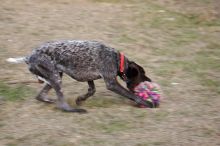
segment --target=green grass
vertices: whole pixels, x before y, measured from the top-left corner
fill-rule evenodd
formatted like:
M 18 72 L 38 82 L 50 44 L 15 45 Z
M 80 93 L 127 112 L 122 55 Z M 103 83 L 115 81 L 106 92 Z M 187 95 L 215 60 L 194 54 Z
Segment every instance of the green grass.
M 154 10 L 165 10 L 165 12 L 163 13 L 155 14 L 153 18 L 151 20 L 151 27 L 168 29 L 168 30 L 174 28 L 188 28 L 197 27 L 198 25 L 204 27 L 216 26 L 220 26 L 220 20 L 216 18 L 214 20 L 214 18 L 209 20 L 202 17 L 198 14 L 187 12 L 188 13 L 183 13 L 171 10 L 165 7 L 160 7 L 162 6 L 152 3 L 154 2 L 148 2 L 151 3 L 151 8 L 152 6 Z M 174 18 L 171 20 L 166 18 Z
M 33 91 L 29 88 L 25 86 L 20 85 L 16 86 L 10 86 L 4 83 L 0 82 L 0 96 L 4 99 L 2 100 L 11 101 L 16 101 L 25 99 L 25 97 L 30 96 Z
M 17 144 L 12 143 L 8 143 L 7 146 L 17 146 Z
M 84 106 L 89 107 L 99 107 L 106 108 L 111 107 L 115 105 L 119 105 L 125 102 L 125 100 L 117 97 L 107 98 L 109 97 L 94 97 L 92 98 L 87 100 L 84 104 Z
M 113 120 L 107 123 L 101 123 L 96 125 L 96 127 L 105 133 L 115 133 L 125 131 L 131 128 L 129 125 L 129 122 L 124 120 Z
M 104 3 L 102 2 L 107 3 L 118 3 L 129 2 L 133 0 L 91 0 L 94 2 L 99 2 Z
M 175 76 L 179 76 L 181 72 L 181 77 L 182 79 L 190 77 L 190 78 L 195 79 L 199 81 L 201 85 L 207 88 L 211 91 L 215 93 L 220 93 L 220 81 L 218 77 L 218 74 L 220 70 L 220 59 L 211 55 L 211 54 L 206 52 L 205 50 L 194 55 L 193 59 L 185 60 L 186 61 L 180 60 L 172 61 L 168 61 L 160 64 L 160 67 L 154 70 L 155 74 L 162 77 L 171 78 L 175 75 Z M 216 50 L 215 54 L 216 53 L 215 55 L 220 55 Z
M 5 123 L 0 122 L 0 128 L 5 126 Z
M 162 47 L 152 46 L 151 45 L 152 55 L 156 56 L 160 56 L 161 58 L 168 57 L 165 60 L 158 63 L 156 68 L 153 68 L 154 73 L 158 76 L 171 79 L 175 76 L 183 79 L 189 77 L 193 80 L 197 80 L 202 86 L 206 88 L 212 92 L 219 94 L 220 92 L 220 82 L 218 74 L 220 70 L 220 45 L 217 39 L 214 35 L 208 33 L 203 35 L 198 28 L 202 28 L 206 31 L 211 30 L 212 32 L 214 28 L 220 26 L 220 20 L 218 19 L 207 20 L 200 16 L 196 14 L 184 13 L 177 12 L 148 1 L 148 6 L 145 2 L 144 4 L 136 6 L 139 8 L 139 12 L 134 18 L 137 24 L 136 25 L 137 29 L 141 30 L 147 36 L 152 35 L 143 30 L 156 29 L 158 33 L 158 37 L 163 38 L 164 42 Z M 197 44 L 198 42 L 202 44 L 202 42 L 207 45 L 200 48 L 196 46 L 191 48 L 191 44 Z M 164 13 L 158 13 L 158 10 L 164 10 Z M 144 42 L 149 42 L 148 38 L 141 38 L 146 40 Z M 128 41 L 125 36 L 122 40 Z M 172 17 L 172 20 L 167 19 Z
M 52 37 L 96 39 L 102 39 L 126 54 L 131 59 L 143 66 L 146 70 L 147 75 L 160 84 L 165 98 L 163 98 L 159 109 L 141 109 L 128 106 L 129 101 L 124 98 L 118 98 L 116 94 L 111 94 L 110 91 L 98 92 L 84 103 L 81 108 L 87 109 L 88 113 L 82 115 L 53 111 L 54 104 L 50 107 L 38 105 L 33 106 L 26 105 L 16 112 L 10 112 L 17 107 L 12 106 L 5 109 L 4 113 L 6 118 L 0 123 L 0 127 L 4 130 L 3 136 L 6 134 L 13 136 L 2 138 L 10 145 L 50 145 L 59 146 L 80 145 L 84 146 L 95 145 L 107 145 L 158 146 L 177 145 L 181 143 L 190 143 L 193 145 L 201 145 L 201 139 L 205 146 L 207 144 L 214 145 L 219 132 L 218 128 L 219 116 L 217 107 L 219 107 L 220 81 L 219 75 L 220 67 L 219 20 L 215 19 L 209 18 L 209 10 L 213 9 L 207 5 L 212 1 L 204 0 L 200 0 L 196 2 L 188 0 L 186 1 L 168 0 L 174 2 L 161 4 L 162 1 L 138 0 L 140 1 L 128 0 L 89 0 L 88 6 L 85 4 L 82 9 L 76 9 L 68 6 L 71 2 L 63 2 L 60 5 L 56 2 L 50 0 L 51 6 L 43 2 L 42 8 L 51 10 L 52 6 L 56 10 L 63 10 L 52 17 L 62 18 L 58 15 L 63 15 L 62 19 L 66 22 L 70 22 L 74 20 L 74 23 L 63 23 L 51 24 L 55 19 L 50 20 L 39 28 L 37 22 L 29 23 L 30 28 L 38 28 L 44 32 L 42 35 L 37 34 L 38 30 L 22 33 L 24 29 L 21 25 L 25 24 L 26 20 L 30 20 L 37 17 L 34 12 L 33 15 L 26 15 L 24 22 L 19 25 L 18 30 L 8 30 L 4 32 L 6 40 L 11 37 L 11 34 L 22 34 L 13 36 L 12 40 L 18 40 L 21 36 L 27 39 L 36 40 L 29 43 L 33 46 L 41 40 Z M 12 86 L 4 83 L 0 83 L 0 97 L 8 101 L 17 101 L 25 99 L 29 94 L 29 88 L 25 85 Z M 8 45 L 3 38 L 1 50 L 5 52 L 0 55 L 4 60 L 6 52 L 13 54 L 10 48 L 20 48 L 27 45 L 24 40 L 14 46 Z M 71 98 L 69 103 L 75 105 L 72 96 L 76 96 L 75 93 L 80 94 L 76 86 L 65 86 L 65 80 L 63 83 L 68 94 L 64 94 L 66 99 Z M 46 19 L 51 19 L 51 13 L 41 10 L 46 13 L 39 13 L 39 18 Z M 17 140 L 18 129 L 27 129 Z M 205 9 L 197 11 L 189 11 L 198 5 Z M 77 33 L 71 34 L 71 30 L 67 32 L 67 28 L 77 28 L 72 26 L 80 26 L 74 31 Z M 12 118 L 19 114 L 24 117 L 17 120 Z M 101 84 L 96 82 L 97 89 L 103 90 Z M 12 21 L 16 24 L 17 19 L 2 20 L 7 22 Z M 31 118 L 31 124 L 26 124 L 26 118 Z M 2 61 L 2 63 L 7 69 L 11 66 Z M 73 11 L 71 19 L 65 15 Z M 19 6 L 13 5 L 9 5 L 19 11 Z M 34 130 L 37 136 L 28 133 Z M 176 82 L 180 84 L 173 86 L 171 82 Z M 84 19 L 91 23 L 85 25 Z M 10 125 L 19 125 L 11 129 Z M 30 100 L 30 105 L 36 104 Z M 49 129 L 41 130 L 45 126 Z M 43 26 L 51 26 L 47 32 L 48 28 Z M 56 139 L 63 136 L 59 141 Z M 203 16 L 207 10 L 207 15 Z M 92 19 L 87 19 L 88 15 Z M 19 17 L 21 22 L 23 17 Z M 99 19 L 103 20 L 101 24 Z M 102 32 L 95 32 L 102 30 Z
M 122 34 L 119 38 L 118 42 L 121 43 L 133 43 L 131 42 L 135 43 L 136 41 L 137 40 L 133 37 L 126 34 Z
M 160 111 L 156 113 L 155 114 L 153 118 L 158 122 L 160 122 L 166 119 L 169 115 L 170 114 L 166 111 Z
M 201 85 L 206 87 L 211 91 L 218 94 L 220 93 L 220 80 L 218 76 L 220 69 L 220 45 L 216 43 L 209 43 L 206 47 L 201 49 L 198 53 L 196 53 L 194 61 L 191 65 L 193 66 L 193 70 L 194 75 L 196 75 L 201 84 Z

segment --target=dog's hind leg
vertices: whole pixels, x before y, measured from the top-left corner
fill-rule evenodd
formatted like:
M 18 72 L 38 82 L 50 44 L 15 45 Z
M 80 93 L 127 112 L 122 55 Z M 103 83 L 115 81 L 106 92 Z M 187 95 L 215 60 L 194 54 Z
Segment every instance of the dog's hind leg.
M 47 83 L 45 83 L 44 87 L 42 89 L 36 97 L 37 100 L 48 103 L 54 103 L 57 101 L 55 99 L 51 99 L 47 97 L 48 92 L 52 89 L 51 85 L 50 85 Z M 61 79 L 63 74 L 61 71 L 60 74 Z
M 45 84 L 44 86 L 37 96 L 36 97 L 37 100 L 42 101 L 48 103 L 53 103 L 56 101 L 53 99 L 51 99 L 47 97 L 47 94 L 52 87 L 48 84 L 46 82 L 46 86 Z
M 75 102 L 76 102 L 77 105 L 81 105 L 81 103 L 94 94 L 96 90 L 95 87 L 94 81 L 88 81 L 89 89 L 88 87 L 88 92 L 85 94 L 78 97 Z
M 61 77 L 57 74 L 59 73 L 54 73 L 53 71 L 53 75 L 52 73 L 48 79 L 47 79 L 51 86 L 52 87 L 53 87 L 55 91 L 58 98 L 57 105 L 58 108 L 64 111 L 69 112 L 86 112 L 86 110 L 82 109 L 76 109 L 71 107 L 65 102 L 63 93 L 61 89 Z
M 36 62 L 32 63 L 30 69 L 31 72 L 42 77 L 48 82 L 51 87 L 48 87 L 50 86 L 46 86 L 44 87 L 42 92 L 44 93 L 48 92 L 50 88 L 52 87 L 55 91 L 58 98 L 57 103 L 57 107 L 62 110 L 68 112 L 86 112 L 86 110 L 82 109 L 76 109 L 71 107 L 65 102 L 63 93 L 61 90 L 61 77 L 59 72 L 56 68 L 51 62 L 52 61 L 48 60 L 45 56 L 44 60 L 36 60 Z
M 65 102 L 63 93 L 61 89 L 61 79 L 59 75 L 53 72 L 53 75 L 52 73 L 49 79 L 48 77 L 48 82 L 50 83 L 51 87 L 53 87 L 55 91 L 58 98 L 57 105 L 58 108 L 64 111 L 69 112 L 86 112 L 86 110 L 82 109 L 76 109 L 71 107 Z

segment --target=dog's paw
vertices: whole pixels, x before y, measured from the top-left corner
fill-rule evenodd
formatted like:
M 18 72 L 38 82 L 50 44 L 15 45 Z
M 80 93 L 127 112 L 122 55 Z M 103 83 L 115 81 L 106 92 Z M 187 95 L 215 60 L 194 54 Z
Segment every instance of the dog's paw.
M 87 110 L 83 109 L 73 108 L 69 109 L 62 109 L 62 111 L 67 112 L 72 112 L 82 114 L 87 113 Z
M 75 113 L 76 112 L 82 114 L 88 113 L 87 112 L 87 110 L 83 109 L 73 109 Z
M 41 101 L 47 103 L 55 103 L 57 101 L 55 99 L 51 99 L 46 97 L 38 96 L 37 95 L 36 100 Z
M 151 108 L 155 108 L 155 104 L 154 103 L 147 100 L 146 101 L 139 98 L 138 97 L 135 101 L 138 105 L 138 106 Z
M 65 112 L 69 112 L 82 113 L 86 113 L 87 111 L 83 109 L 74 108 L 70 107 L 67 103 L 58 103 L 57 109 L 58 108 Z

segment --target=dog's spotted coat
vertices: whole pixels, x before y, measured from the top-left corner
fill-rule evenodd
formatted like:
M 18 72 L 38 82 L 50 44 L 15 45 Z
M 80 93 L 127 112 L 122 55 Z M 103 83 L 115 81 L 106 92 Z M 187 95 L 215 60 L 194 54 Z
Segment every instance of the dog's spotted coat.
M 83 41 L 67 40 L 63 41 L 59 41 L 49 42 L 42 45 L 35 49 L 31 55 L 26 58 L 26 62 L 29 66 L 29 70 L 34 74 L 46 80 L 48 84 L 45 85 L 38 95 L 36 99 L 47 102 L 54 102 L 50 99 L 48 99 L 46 95 L 51 88 L 55 89 L 58 99 L 57 103 L 57 107 L 65 111 L 76 112 L 86 112 L 82 109 L 76 109 L 72 108 L 64 101 L 64 97 L 61 88 L 61 82 L 62 74 L 64 73 L 77 80 L 78 81 L 87 81 L 89 86 L 88 93 L 77 98 L 76 102 L 78 105 L 89 97 L 95 93 L 95 89 L 94 80 L 98 79 L 103 78 L 106 84 L 107 89 L 119 94 L 132 100 L 138 103 L 148 106 L 150 104 L 135 96 L 132 89 L 141 82 L 146 81 L 151 81 L 147 76 L 146 78 L 143 68 L 135 63 L 130 61 L 125 56 L 125 69 L 126 79 L 127 86 L 129 90 L 122 87 L 117 81 L 117 76 L 121 76 L 119 69 L 120 57 L 118 51 L 99 42 L 93 41 Z

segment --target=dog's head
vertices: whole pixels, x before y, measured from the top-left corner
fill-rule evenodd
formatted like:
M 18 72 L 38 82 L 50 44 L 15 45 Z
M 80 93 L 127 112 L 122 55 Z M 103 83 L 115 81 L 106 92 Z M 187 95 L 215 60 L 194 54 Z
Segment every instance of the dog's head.
M 129 61 L 128 63 L 128 67 L 125 72 L 125 74 L 127 78 L 127 86 L 129 90 L 133 91 L 134 87 L 140 83 L 141 82 L 147 81 L 151 82 L 152 80 L 148 77 L 145 75 L 145 72 L 143 68 L 139 65 L 134 62 Z

